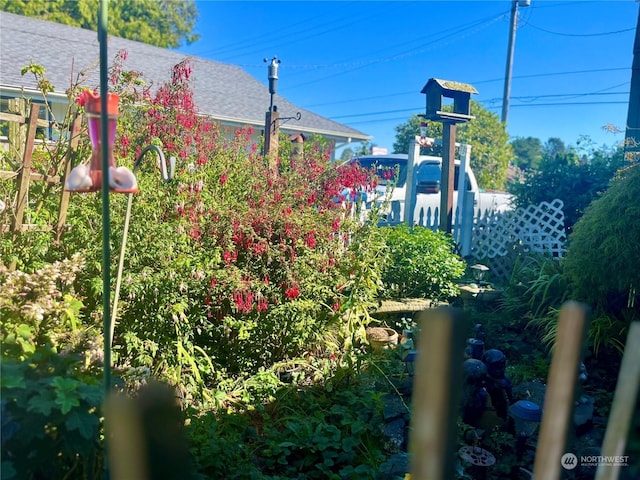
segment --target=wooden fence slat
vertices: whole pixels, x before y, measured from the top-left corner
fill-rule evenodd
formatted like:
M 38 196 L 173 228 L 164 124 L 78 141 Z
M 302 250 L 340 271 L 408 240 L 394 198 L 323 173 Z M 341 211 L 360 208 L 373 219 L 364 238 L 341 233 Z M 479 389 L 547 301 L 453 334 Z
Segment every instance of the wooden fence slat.
M 567 442 L 569 429 L 571 424 L 580 362 L 588 324 L 586 310 L 582 305 L 576 302 L 566 302 L 561 309 L 558 321 L 558 330 L 549 372 L 537 450 L 534 463 L 534 478 L 544 480 L 559 480 L 562 469 L 561 461 Z
M 640 387 L 640 322 L 636 321 L 631 323 L 628 334 L 608 422 L 602 448 L 601 455 L 610 457 L 623 456 L 637 400 L 638 391 Z M 596 474 L 595 480 L 617 480 L 622 466 L 604 463 L 599 465 Z
M 420 332 L 418 340 L 419 352 L 416 360 L 412 406 L 412 427 L 410 432 L 411 476 L 412 480 L 447 480 L 455 478 L 457 419 L 459 412 L 460 383 L 462 379 L 464 344 L 464 327 L 460 313 L 448 308 L 439 308 L 418 313 Z
M 66 156 L 63 176 L 62 181 L 63 188 L 59 206 L 58 218 L 55 230 L 56 230 L 55 240 L 59 242 L 66 220 L 67 211 L 70 197 L 70 192 L 64 189 L 64 185 L 71 170 L 71 163 L 74 153 L 77 151 L 80 139 L 80 132 L 82 124 L 82 116 L 77 114 L 76 115 L 71 126 L 70 144 Z
M 31 163 L 40 106 L 32 102 L 29 117 L 27 135 L 22 166 L 18 176 L 18 193 L 16 203 L 16 209 L 12 224 L 12 231 L 17 232 L 21 231 L 24 214 L 28 198 L 28 194 L 31 171 Z

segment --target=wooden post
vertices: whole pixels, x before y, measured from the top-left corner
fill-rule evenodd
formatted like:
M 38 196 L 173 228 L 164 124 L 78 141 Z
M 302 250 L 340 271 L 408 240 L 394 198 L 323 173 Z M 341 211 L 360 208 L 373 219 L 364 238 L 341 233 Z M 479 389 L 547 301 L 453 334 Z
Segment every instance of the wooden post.
M 57 243 L 59 241 L 66 221 L 66 217 L 70 196 L 70 192 L 65 190 L 64 187 L 67 177 L 71 170 L 71 161 L 74 154 L 77 150 L 79 144 L 82 121 L 82 116 L 77 114 L 76 114 L 71 125 L 70 140 L 70 144 L 65 158 L 64 171 L 62 178 L 62 192 L 59 207 L 58 219 L 56 227 L 56 232 L 55 239 Z
M 416 359 L 412 415 L 409 449 L 411 456 L 411 480 L 447 480 L 455 478 L 457 419 L 459 414 L 460 388 L 462 380 L 464 345 L 464 328 L 460 312 L 447 308 L 439 308 L 434 310 L 424 311 L 418 314 L 420 330 L 418 341 L 419 352 Z
M 409 147 L 407 164 L 406 169 L 405 192 L 403 218 L 403 222 L 410 226 L 414 224 L 414 212 L 416 204 L 416 200 L 414 176 L 414 168 L 418 158 L 419 158 L 420 148 L 419 137 L 414 137 L 411 141 Z
M 624 455 L 627 438 L 634 413 L 640 382 L 640 322 L 636 321 L 631 324 L 628 334 L 615 392 L 606 430 L 601 453 L 602 456 L 618 457 Z M 619 477 L 621 466 L 600 464 L 596 473 L 595 480 L 615 480 Z
M 450 233 L 452 228 L 452 214 L 454 183 L 454 173 L 456 129 L 456 124 L 453 122 L 443 121 L 443 149 L 442 164 L 441 187 L 440 218 L 439 230 Z
M 558 321 L 558 327 L 552 360 L 549 373 L 543 410 L 543 414 L 534 466 L 534 478 L 548 480 L 558 480 L 563 469 L 561 463 L 567 442 L 569 430 L 571 424 L 579 369 L 585 335 L 587 330 L 588 322 L 585 307 L 575 302 L 566 302 L 561 309 Z
M 8 136 L 10 157 L 12 161 L 16 166 L 19 165 L 24 157 L 24 152 L 27 135 L 27 125 L 24 119 L 26 116 L 26 108 L 27 104 L 25 99 L 19 98 L 13 98 L 8 101 L 8 112 L 23 117 L 23 122 L 19 123 L 13 121 L 9 122 L 9 129 Z
M 18 189 L 15 213 L 13 220 L 11 229 L 14 233 L 22 230 L 22 226 L 24 214 L 28 200 L 29 183 L 30 181 L 32 155 L 37 126 L 40 105 L 32 103 L 28 122 L 27 135 L 22 165 L 18 177 Z
M 265 121 L 265 156 L 268 158 L 270 167 L 275 173 L 276 167 L 278 147 L 279 125 L 279 113 L 275 110 L 266 112 Z

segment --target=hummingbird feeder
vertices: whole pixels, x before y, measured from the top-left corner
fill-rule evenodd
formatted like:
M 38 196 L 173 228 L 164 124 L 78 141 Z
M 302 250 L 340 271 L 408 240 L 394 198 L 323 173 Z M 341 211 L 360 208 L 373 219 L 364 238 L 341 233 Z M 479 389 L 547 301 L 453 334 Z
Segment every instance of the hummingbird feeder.
M 136 177 L 131 170 L 123 166 L 117 168 L 113 154 L 113 147 L 115 139 L 119 102 L 119 95 L 111 93 L 107 93 L 107 116 L 102 116 L 101 97 L 87 90 L 82 95 L 81 101 L 84 105 L 87 117 L 89 134 L 92 148 L 90 163 L 78 165 L 71 170 L 65 183 L 65 189 L 71 192 L 82 193 L 101 191 L 102 185 L 103 168 L 102 125 L 102 118 L 106 118 L 108 123 L 108 182 L 110 191 L 118 193 L 139 193 Z

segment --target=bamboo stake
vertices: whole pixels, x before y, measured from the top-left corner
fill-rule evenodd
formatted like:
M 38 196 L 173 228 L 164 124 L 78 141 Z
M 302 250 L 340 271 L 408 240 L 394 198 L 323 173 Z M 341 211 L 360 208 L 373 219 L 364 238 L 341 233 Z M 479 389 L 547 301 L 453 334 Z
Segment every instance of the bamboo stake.
M 640 383 L 640 321 L 632 322 L 629 330 L 616 388 L 604 438 L 601 454 L 602 456 L 619 457 L 624 455 L 627 438 L 635 407 Z M 615 480 L 619 477 L 621 466 L 618 461 L 618 465 L 600 463 L 596 473 L 595 480 Z
M 561 309 L 558 321 L 558 329 L 548 379 L 543 411 L 543 415 L 534 466 L 534 478 L 544 480 L 559 480 L 562 469 L 561 459 L 565 449 L 572 417 L 578 374 L 579 365 L 588 321 L 585 307 L 575 302 L 566 302 Z
M 447 480 L 455 478 L 456 421 L 459 413 L 459 401 L 464 349 L 464 328 L 459 313 L 447 308 L 439 308 L 417 314 L 420 323 L 419 352 L 416 361 L 416 368 L 414 384 L 412 424 L 409 447 L 411 454 L 411 479 L 416 480 Z

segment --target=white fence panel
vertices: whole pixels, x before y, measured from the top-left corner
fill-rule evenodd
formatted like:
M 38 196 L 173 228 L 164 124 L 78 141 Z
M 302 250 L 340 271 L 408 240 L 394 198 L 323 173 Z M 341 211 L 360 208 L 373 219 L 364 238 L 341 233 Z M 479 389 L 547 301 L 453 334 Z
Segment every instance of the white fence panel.
M 538 205 L 530 205 L 525 208 L 518 208 L 512 211 L 487 213 L 478 217 L 474 225 L 471 249 L 471 255 L 476 258 L 494 258 L 500 256 L 505 256 L 512 250 L 514 245 L 520 246 L 524 252 L 545 252 L 557 257 L 562 257 L 564 253 L 564 245 L 566 238 L 564 223 L 563 202 L 557 199 L 550 202 L 542 202 Z

